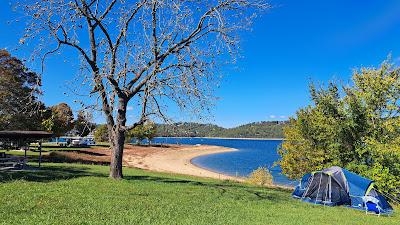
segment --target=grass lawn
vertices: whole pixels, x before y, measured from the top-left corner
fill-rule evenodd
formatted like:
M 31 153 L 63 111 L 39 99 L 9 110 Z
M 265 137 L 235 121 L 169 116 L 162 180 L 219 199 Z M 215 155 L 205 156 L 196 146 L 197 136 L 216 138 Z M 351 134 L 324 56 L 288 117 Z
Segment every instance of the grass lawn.
M 230 182 L 176 175 L 149 172 L 136 169 L 125 169 L 125 180 L 116 181 L 107 178 L 108 167 L 102 166 L 71 164 L 50 164 L 46 163 L 40 171 L 30 172 L 0 172 L 0 224 L 7 224 L 247 224 L 348 224 L 400 224 L 400 217 L 397 211 L 393 217 L 379 217 L 371 215 L 366 216 L 364 212 L 342 207 L 324 207 L 301 202 L 291 198 L 288 191 L 250 186 Z

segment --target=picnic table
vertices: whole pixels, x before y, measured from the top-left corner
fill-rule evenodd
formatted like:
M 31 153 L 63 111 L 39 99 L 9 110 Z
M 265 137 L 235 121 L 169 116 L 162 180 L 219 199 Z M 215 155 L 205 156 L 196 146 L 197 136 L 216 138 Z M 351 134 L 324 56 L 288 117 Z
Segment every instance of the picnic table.
M 0 154 L 0 170 L 12 169 L 19 168 L 24 168 L 27 162 L 26 158 L 24 157 L 14 156 L 10 156 L 3 153 L 4 154 Z

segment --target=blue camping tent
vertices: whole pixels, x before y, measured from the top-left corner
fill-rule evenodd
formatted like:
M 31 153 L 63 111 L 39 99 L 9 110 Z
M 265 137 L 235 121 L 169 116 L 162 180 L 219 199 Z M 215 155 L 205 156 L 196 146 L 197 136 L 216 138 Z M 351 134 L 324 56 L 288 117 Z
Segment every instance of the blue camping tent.
M 374 183 L 373 181 L 358 175 L 340 167 L 334 166 L 320 171 L 316 171 L 312 173 L 305 174 L 296 188 L 292 195 L 296 198 L 302 199 L 303 201 L 332 206 L 339 205 L 346 205 L 352 208 L 363 210 L 372 211 L 379 214 L 388 214 L 392 213 L 393 209 L 385 199 L 374 187 Z

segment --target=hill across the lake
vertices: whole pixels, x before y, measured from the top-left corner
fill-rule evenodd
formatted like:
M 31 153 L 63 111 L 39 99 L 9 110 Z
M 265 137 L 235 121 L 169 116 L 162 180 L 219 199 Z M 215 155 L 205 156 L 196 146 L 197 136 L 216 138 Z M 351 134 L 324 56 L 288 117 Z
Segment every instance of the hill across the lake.
M 214 124 L 205 124 L 184 122 L 180 123 L 168 124 L 157 124 L 157 136 L 164 137 L 213 137 L 236 138 L 283 138 L 283 126 L 288 123 L 285 121 L 264 121 L 262 122 L 256 122 L 247 124 L 232 128 L 224 128 Z

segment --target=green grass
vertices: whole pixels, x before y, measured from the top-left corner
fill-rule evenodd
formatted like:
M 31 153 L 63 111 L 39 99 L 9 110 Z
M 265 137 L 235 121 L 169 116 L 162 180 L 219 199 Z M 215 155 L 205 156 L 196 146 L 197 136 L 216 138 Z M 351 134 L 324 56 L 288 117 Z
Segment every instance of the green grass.
M 136 169 L 125 169 L 125 179 L 118 181 L 107 178 L 108 167 L 71 164 L 44 164 L 45 168 L 32 172 L 0 172 L 0 224 L 7 224 L 247 224 L 363 224 L 400 224 L 400 218 L 398 213 L 391 217 L 379 217 L 371 215 L 366 216 L 364 212 L 342 207 L 325 207 L 302 202 L 292 199 L 289 191 L 257 187 L 223 181 L 149 172 Z

